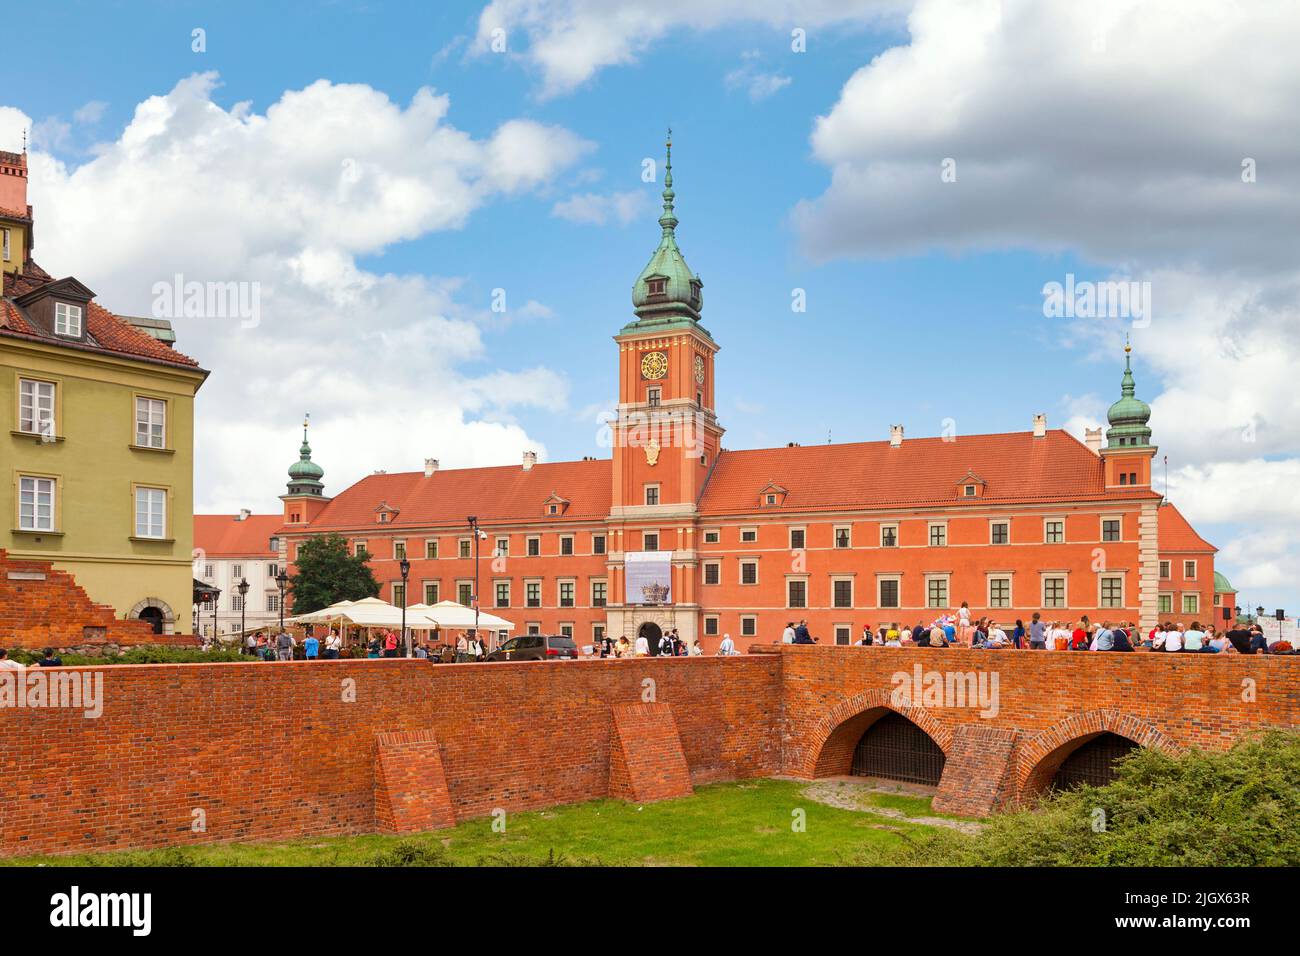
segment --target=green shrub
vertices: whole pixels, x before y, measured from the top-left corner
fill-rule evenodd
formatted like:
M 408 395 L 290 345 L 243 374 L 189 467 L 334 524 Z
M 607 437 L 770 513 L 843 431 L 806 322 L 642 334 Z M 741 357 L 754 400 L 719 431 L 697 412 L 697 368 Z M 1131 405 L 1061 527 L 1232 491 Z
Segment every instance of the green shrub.
M 185 663 L 241 662 L 252 662 L 253 658 L 241 654 L 236 650 L 214 650 L 205 652 L 197 648 L 188 648 L 164 646 L 140 646 L 116 655 L 96 656 L 72 653 L 57 654 L 65 666 L 94 666 L 124 664 L 162 664 Z M 9 656 L 18 662 L 28 666 L 35 665 L 43 655 L 40 650 L 10 649 Z
M 1240 739 L 1228 752 L 1191 751 L 1177 758 L 1151 749 L 1136 751 L 1119 765 L 1117 780 L 1101 788 L 1087 787 L 1049 794 L 1034 808 L 994 816 L 981 834 L 967 838 L 951 832 L 905 837 L 904 846 L 886 849 L 868 848 L 848 855 L 844 862 L 859 865 L 1062 866 L 1294 866 L 1300 864 L 1300 732 L 1274 730 Z
M 366 861 L 366 865 L 374 867 L 448 867 L 452 865 L 442 845 L 432 845 L 411 840 L 404 840 L 389 848 L 376 852 Z

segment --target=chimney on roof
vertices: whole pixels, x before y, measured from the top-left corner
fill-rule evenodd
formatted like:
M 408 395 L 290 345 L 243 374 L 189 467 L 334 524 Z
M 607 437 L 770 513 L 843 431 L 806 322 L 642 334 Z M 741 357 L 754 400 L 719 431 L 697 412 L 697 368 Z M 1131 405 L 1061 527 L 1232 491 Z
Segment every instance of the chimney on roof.
M 896 425 L 891 425 L 890 430 L 890 443 L 891 447 L 898 447 L 902 445 L 904 434 L 904 426 L 900 424 Z
M 1085 443 L 1090 451 L 1099 456 L 1101 451 L 1103 439 L 1103 430 L 1100 426 L 1096 428 L 1085 428 Z
M 424 476 L 427 478 L 432 476 L 439 468 L 439 463 L 438 459 L 430 458 L 426 458 L 424 461 Z
M 28 203 L 27 189 L 28 185 L 28 170 L 26 149 L 24 143 L 24 151 L 20 153 L 0 151 L 0 206 L 25 216 Z
M 1038 438 L 1045 437 L 1047 424 L 1046 414 L 1041 413 L 1034 415 L 1033 424 L 1033 437 Z
M 524 451 L 522 458 L 522 467 L 524 471 L 531 470 L 533 466 L 537 463 L 537 455 L 535 451 Z
M 251 511 L 248 509 L 240 509 L 239 513 L 236 519 L 238 521 L 244 521 L 248 519 L 251 515 Z

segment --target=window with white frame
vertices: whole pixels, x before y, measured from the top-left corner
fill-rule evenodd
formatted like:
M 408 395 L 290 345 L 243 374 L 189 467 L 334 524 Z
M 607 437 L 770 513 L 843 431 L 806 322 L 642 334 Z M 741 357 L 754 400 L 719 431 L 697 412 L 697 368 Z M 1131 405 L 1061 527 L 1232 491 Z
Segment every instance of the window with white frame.
M 1101 540 L 1104 542 L 1117 542 L 1121 541 L 1122 525 L 1121 518 L 1104 518 L 1101 522 Z
M 993 608 L 1011 608 L 1011 577 L 1003 575 L 988 577 L 988 607 Z
M 932 576 L 926 578 L 927 596 L 927 608 L 947 608 L 949 604 L 949 582 L 947 576 Z
M 82 332 L 82 306 L 61 302 L 56 302 L 55 307 L 55 334 L 72 337 L 79 337 Z
M 1159 578 L 1164 579 L 1169 579 L 1171 576 L 1171 562 L 1168 560 L 1161 560 L 1159 563 Z
M 843 646 L 847 646 L 851 644 L 851 635 L 852 629 L 851 625 L 843 624 L 834 625 L 834 637 L 836 645 Z
M 460 605 L 468 607 L 472 606 L 474 601 L 473 586 L 472 582 L 462 581 L 457 583 L 457 600 Z
M 19 431 L 31 434 L 53 434 L 54 430 L 56 388 L 55 383 L 19 378 Z
M 833 535 L 834 547 L 838 549 L 847 549 L 851 547 L 851 526 L 836 526 L 833 530 Z
M 525 603 L 527 607 L 533 608 L 537 608 L 541 607 L 541 581 L 527 581 L 525 584 Z
M 161 400 L 143 397 L 136 397 L 136 445 L 140 447 L 165 448 L 166 402 Z
M 943 547 L 947 545 L 947 528 L 945 522 L 931 522 L 928 527 L 928 538 L 930 547 Z
M 6 228 L 0 231 L 0 242 L 2 242 L 3 251 L 2 254 L 4 260 L 9 261 L 11 257 L 11 230 Z
M 1199 594 L 1194 592 L 1182 594 L 1182 613 L 1187 614 L 1195 614 L 1199 613 Z
M 720 583 L 721 573 L 721 563 L 717 561 L 706 561 L 703 565 L 703 583 L 706 585 L 716 585 Z
M 711 529 L 703 531 L 703 539 L 705 544 L 715 544 L 720 542 L 720 531 L 717 529 Z
M 1104 576 L 1100 578 L 1099 606 L 1103 608 L 1118 608 L 1123 607 L 1123 576 Z
M 602 555 L 606 553 L 606 536 L 603 534 L 592 534 L 592 555 Z
M 740 617 L 740 627 L 741 635 L 748 637 L 756 636 L 757 632 L 757 616 L 745 615 Z
M 400 582 L 392 582 L 390 587 L 392 599 L 391 603 L 395 606 L 403 608 L 406 604 L 406 585 Z
M 529 536 L 526 540 L 526 552 L 527 556 L 539 556 L 541 540 L 540 536 Z
M 56 479 L 32 476 L 19 476 L 19 529 L 27 531 L 55 531 L 55 526 Z
M 648 551 L 655 551 L 659 550 L 659 536 L 658 532 L 643 532 L 643 550 Z
M 497 581 L 494 588 L 495 596 L 495 606 L 498 608 L 508 608 L 510 605 L 510 581 Z
M 789 528 L 790 546 L 790 550 L 804 550 L 806 543 L 806 532 L 804 528 Z
M 1063 543 L 1065 539 L 1064 532 L 1064 521 L 1057 519 L 1044 520 L 1044 543 Z
M 438 558 L 438 541 L 435 539 L 426 539 L 425 544 L 425 558 L 430 560 Z
M 757 584 L 757 574 L 758 562 L 754 560 L 744 560 L 740 562 L 740 583 L 743 585 L 753 585 Z
M 898 547 L 898 526 L 895 524 L 882 524 L 880 528 L 880 547 Z
M 266 611 L 270 613 L 277 613 L 280 608 L 280 596 L 278 592 L 270 592 L 265 595 L 265 601 Z
M 1195 580 L 1197 576 L 1197 562 L 1194 560 L 1184 560 L 1183 575 L 1186 580 Z
M 607 581 L 604 579 L 594 579 L 590 582 L 591 586 L 591 606 L 597 608 L 602 608 L 607 606 Z
M 1042 580 L 1043 599 L 1042 603 L 1044 608 L 1065 608 L 1067 596 L 1066 591 L 1066 579 L 1061 576 L 1045 576 Z
M 399 561 L 406 559 L 407 555 L 406 540 L 395 540 L 393 543 L 393 559 Z
M 878 594 L 878 606 L 882 608 L 898 608 L 900 604 L 900 587 L 901 583 L 899 577 L 880 577 L 877 582 Z
M 458 557 L 461 559 L 469 559 L 472 555 L 472 539 L 468 538 L 460 538 L 458 541 Z
M 644 504 L 648 506 L 657 506 L 660 502 L 660 484 L 646 484 L 644 487 Z
M 787 580 L 787 608 L 807 608 L 807 581 L 801 578 Z
M 368 557 L 368 549 L 366 541 L 355 541 L 353 545 L 354 551 L 354 556 L 359 557 Z
M 567 580 L 558 582 L 559 607 L 575 607 L 575 582 L 571 580 Z
M 424 592 L 424 603 L 430 605 L 437 604 L 440 599 L 440 582 L 425 582 L 423 586 Z
M 166 530 L 166 490 L 161 488 L 137 487 L 135 494 L 135 537 L 164 539 Z
M 704 634 L 707 636 L 716 636 L 719 632 L 719 618 L 715 615 L 708 615 L 704 617 Z
M 574 553 L 574 537 L 571 535 L 562 535 L 559 540 L 559 553 L 563 556 L 572 556 Z
M 990 524 L 990 544 L 997 545 L 1004 545 L 1009 543 L 1009 521 L 992 521 Z
M 494 553 L 494 557 L 501 558 L 509 556 L 509 537 L 497 537 L 495 541 Z
M 231 580 L 239 579 L 243 577 L 243 572 L 242 563 L 236 563 L 231 565 Z
M 853 608 L 853 578 L 832 578 L 832 606 L 836 608 Z
M 1158 613 L 1163 614 L 1170 614 L 1173 610 L 1173 595 L 1170 593 L 1160 593 L 1158 596 Z
M 743 543 L 753 543 L 757 541 L 757 528 L 742 528 L 740 531 L 740 541 Z

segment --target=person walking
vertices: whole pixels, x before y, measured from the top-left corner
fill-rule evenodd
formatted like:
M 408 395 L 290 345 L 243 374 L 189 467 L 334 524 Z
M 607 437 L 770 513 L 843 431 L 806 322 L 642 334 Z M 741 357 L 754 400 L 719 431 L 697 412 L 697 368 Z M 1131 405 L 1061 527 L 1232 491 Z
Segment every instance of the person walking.
M 310 661 L 317 660 L 319 652 L 319 641 L 314 635 L 309 633 L 304 640 L 304 654 L 306 659 Z
M 276 637 L 276 643 L 277 659 L 280 661 L 291 661 L 293 656 L 294 641 L 291 635 L 286 631 L 282 630 Z

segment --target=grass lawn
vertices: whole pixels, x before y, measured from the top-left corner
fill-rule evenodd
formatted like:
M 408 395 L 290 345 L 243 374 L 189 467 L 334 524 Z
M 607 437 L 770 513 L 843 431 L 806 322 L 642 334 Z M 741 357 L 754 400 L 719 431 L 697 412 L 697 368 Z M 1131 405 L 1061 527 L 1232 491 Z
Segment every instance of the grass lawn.
M 917 816 L 931 815 L 929 798 L 864 792 L 861 797 L 862 810 L 837 809 L 806 797 L 807 783 L 783 780 L 756 780 L 698 787 L 694 796 L 640 806 L 610 799 L 507 815 L 505 832 L 493 832 L 491 817 L 471 820 L 451 829 L 404 837 L 378 836 L 306 838 L 285 842 L 211 845 L 165 850 L 54 857 L 28 857 L 0 861 L 0 865 L 76 865 L 323 866 L 392 863 L 392 857 L 375 859 L 384 852 L 425 862 L 459 865 L 543 865 L 552 856 L 571 864 L 687 866 L 801 866 L 842 864 L 845 856 L 868 845 L 899 843 L 903 832 L 925 832 L 929 827 L 870 812 L 873 805 Z M 803 832 L 795 831 L 796 810 L 802 811 Z

